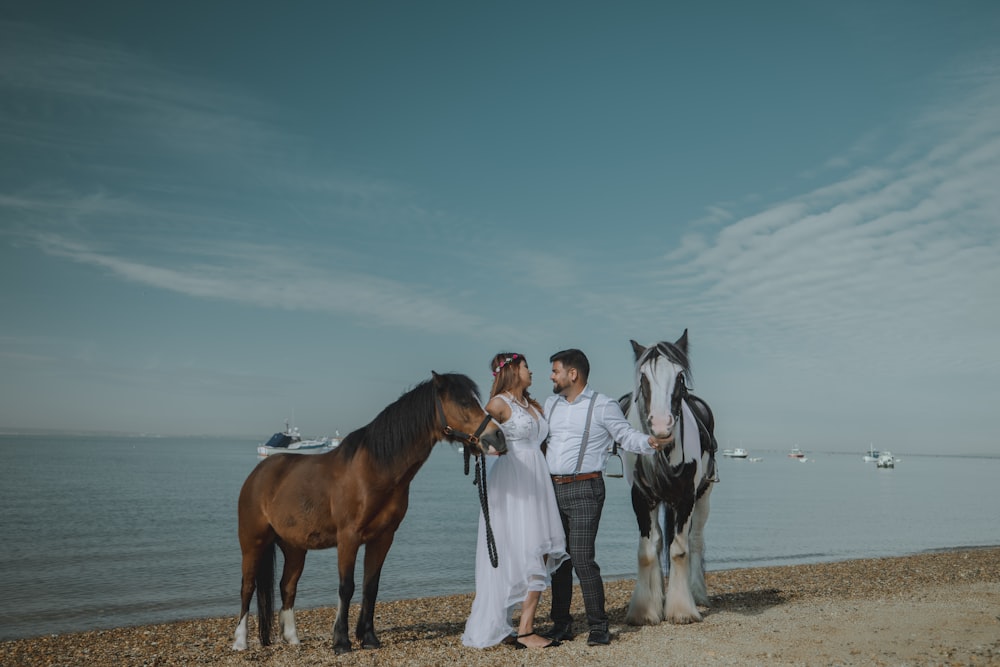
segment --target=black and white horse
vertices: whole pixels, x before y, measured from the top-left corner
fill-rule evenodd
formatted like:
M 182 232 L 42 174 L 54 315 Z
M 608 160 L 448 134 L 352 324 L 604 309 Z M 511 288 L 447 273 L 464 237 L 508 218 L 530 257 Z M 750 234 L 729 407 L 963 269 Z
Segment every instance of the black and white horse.
M 631 395 L 622 396 L 621 403 L 626 414 L 633 410 L 644 432 L 659 437 L 673 436 L 673 444 L 650 456 L 628 455 L 626 469 L 630 474 L 632 502 L 640 530 L 637 579 L 626 617 L 627 622 L 634 625 L 658 624 L 665 619 L 673 623 L 684 624 L 703 620 L 697 605 L 708 606 L 704 567 L 704 529 L 709 513 L 709 497 L 716 478 L 715 459 L 717 444 L 714 434 L 714 416 L 706 402 L 689 392 L 691 380 L 687 335 L 687 329 L 676 343 L 660 342 L 647 348 L 632 340 L 635 362 L 635 388 Z M 669 581 L 665 591 L 661 557 L 664 541 L 669 544 Z M 661 504 L 665 510 L 665 541 L 659 521 Z

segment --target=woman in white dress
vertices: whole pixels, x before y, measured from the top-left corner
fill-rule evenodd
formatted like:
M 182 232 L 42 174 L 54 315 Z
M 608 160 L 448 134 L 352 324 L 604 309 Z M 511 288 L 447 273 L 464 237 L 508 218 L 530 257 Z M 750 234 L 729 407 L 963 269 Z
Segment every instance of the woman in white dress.
M 534 615 L 542 591 L 549 587 L 552 573 L 568 558 L 564 533 L 547 465 L 540 448 L 549 431 L 539 403 L 530 397 L 531 374 L 525 356 L 514 353 L 502 353 L 495 356 L 491 364 L 494 380 L 486 410 L 500 424 L 508 446 L 508 452 L 493 462 L 487 474 L 488 507 L 498 555 L 498 568 L 492 568 L 486 546 L 485 521 L 481 510 L 480 515 L 475 569 L 476 593 L 462 639 L 463 645 L 481 648 L 495 645 L 506 640 L 517 648 L 535 648 L 559 645 L 534 633 Z M 519 603 L 521 607 L 520 621 L 515 638 L 511 622 L 512 613 Z

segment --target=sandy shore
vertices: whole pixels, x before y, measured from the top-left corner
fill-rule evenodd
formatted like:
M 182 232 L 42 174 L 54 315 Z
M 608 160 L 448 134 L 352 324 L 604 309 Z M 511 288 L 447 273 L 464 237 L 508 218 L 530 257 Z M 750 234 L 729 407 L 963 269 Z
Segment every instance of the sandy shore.
M 332 608 L 300 611 L 296 617 L 302 645 L 261 647 L 252 633 L 249 651 L 230 651 L 236 616 L 0 642 L 0 665 L 270 665 L 491 665 L 783 665 L 1000 665 L 1000 547 L 931 553 L 902 558 L 857 560 L 837 563 L 713 572 L 707 578 L 712 603 L 702 623 L 683 626 L 630 627 L 623 621 L 633 581 L 605 582 L 614 640 L 609 647 L 587 647 L 584 636 L 553 649 L 516 651 L 504 645 L 480 651 L 461 646 L 460 639 L 472 594 L 378 603 L 376 624 L 384 648 L 336 657 L 331 650 Z M 578 621 L 583 615 L 578 590 L 573 602 Z M 537 618 L 547 619 L 548 603 L 544 598 Z M 351 611 L 352 628 L 357 616 L 356 604 Z

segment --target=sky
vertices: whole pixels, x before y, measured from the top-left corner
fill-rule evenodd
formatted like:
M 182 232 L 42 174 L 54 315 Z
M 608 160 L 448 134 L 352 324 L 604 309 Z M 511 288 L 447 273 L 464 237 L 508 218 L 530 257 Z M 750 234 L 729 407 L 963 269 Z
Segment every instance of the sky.
M 616 397 L 633 387 L 631 339 L 647 345 L 689 333 L 695 391 L 713 406 L 721 447 L 865 452 L 870 444 L 899 454 L 1000 455 L 1000 38 L 1000 4 L 993 2 L 435 2 L 163 3 L 14 1 L 0 11 L 0 431 L 42 429 L 265 438 L 290 419 L 308 436 L 352 432 L 434 371 L 465 373 L 488 395 L 491 357 L 502 350 L 524 353 L 534 373 L 533 395 L 550 395 L 549 355 L 574 346 L 588 353 L 593 388 Z

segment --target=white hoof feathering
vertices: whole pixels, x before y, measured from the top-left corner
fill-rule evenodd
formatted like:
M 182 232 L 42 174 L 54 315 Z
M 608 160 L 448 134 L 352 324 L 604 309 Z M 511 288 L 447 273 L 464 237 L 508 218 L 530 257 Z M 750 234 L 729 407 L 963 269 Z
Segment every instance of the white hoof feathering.
M 234 637 L 234 643 L 232 647 L 233 650 L 241 651 L 247 649 L 247 615 L 243 615 L 237 626 Z
M 691 590 L 690 579 L 691 575 L 690 566 L 690 554 L 688 550 L 687 536 L 682 529 L 674 538 L 670 546 L 671 566 L 664 610 L 664 614 L 667 620 L 675 624 L 685 624 L 702 621 L 702 617 L 696 606 Z
M 297 636 L 294 617 L 294 613 L 291 608 L 286 610 L 281 610 L 279 614 L 279 625 L 283 638 L 288 644 L 295 645 L 301 644 Z
M 664 590 L 663 577 L 655 542 L 649 538 L 641 538 L 638 553 L 638 571 L 635 585 L 626 616 L 626 623 L 633 625 L 655 625 L 660 623 L 663 619 L 662 611 L 664 607 Z

